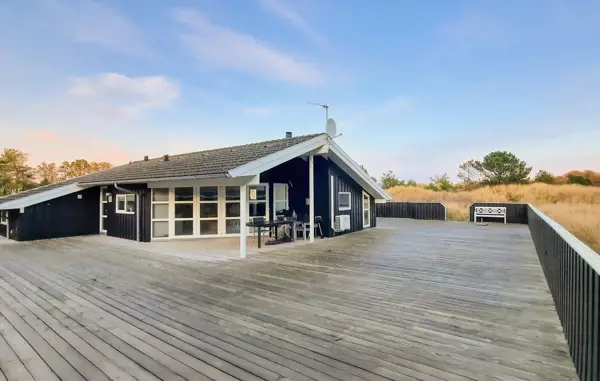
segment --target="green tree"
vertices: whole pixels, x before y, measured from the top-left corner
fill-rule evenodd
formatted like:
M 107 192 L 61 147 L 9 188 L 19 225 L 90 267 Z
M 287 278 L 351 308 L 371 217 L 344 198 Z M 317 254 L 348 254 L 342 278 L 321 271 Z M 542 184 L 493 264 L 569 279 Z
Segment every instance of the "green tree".
M 404 186 L 405 184 L 404 180 L 399 180 L 391 170 L 382 175 L 381 180 L 381 184 L 384 189 L 388 189 L 395 186 Z
M 570 184 L 576 184 L 588 186 L 592 185 L 592 181 L 591 180 L 588 176 L 582 175 L 572 174 L 568 174 L 567 176 L 569 185 Z
M 549 184 L 553 184 L 555 183 L 555 179 L 554 175 L 549 172 L 545 170 L 539 170 L 535 176 L 534 179 L 535 182 L 545 183 Z
M 442 175 L 436 175 L 430 178 L 431 183 L 425 187 L 427 189 L 435 191 L 452 191 L 455 189 L 455 185 L 451 181 L 446 173 Z
M 416 187 L 417 185 L 416 181 L 412 179 L 409 179 L 406 184 L 408 186 Z
M 526 162 L 522 161 L 513 154 L 505 151 L 496 151 L 490 153 L 484 157 L 482 161 L 474 161 L 473 166 L 479 173 L 485 185 L 491 185 L 521 183 L 526 183 L 531 172 L 532 168 L 527 166 Z
M 28 155 L 20 150 L 16 149 L 5 148 L 3 152 L 0 156 L 0 195 L 6 195 L 15 193 L 36 187 L 37 185 L 33 180 L 34 175 L 33 170 L 28 164 Z

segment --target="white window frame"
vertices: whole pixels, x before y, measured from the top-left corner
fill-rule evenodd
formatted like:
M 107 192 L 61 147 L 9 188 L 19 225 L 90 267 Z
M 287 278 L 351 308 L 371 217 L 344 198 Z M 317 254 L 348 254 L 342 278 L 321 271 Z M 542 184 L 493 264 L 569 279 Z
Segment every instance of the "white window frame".
M 370 195 L 363 190 L 361 200 L 362 204 L 363 222 L 363 228 L 370 228 L 371 226 L 371 202 Z M 365 223 L 364 214 L 365 211 L 368 211 L 368 224 Z M 367 199 L 367 203 L 368 207 L 366 209 L 364 205 L 365 200 L 365 196 Z
M 243 220 L 243 216 L 241 214 L 241 187 L 236 185 L 228 185 L 226 186 L 222 186 L 223 193 L 221 197 L 223 201 L 222 219 L 223 221 L 222 234 L 228 236 L 239 236 L 241 233 L 227 233 L 227 221 L 232 220 L 238 220 L 241 225 Z M 227 208 L 228 204 L 238 204 L 240 208 L 240 217 L 227 217 Z M 227 200 L 227 187 L 239 188 L 240 194 L 240 200 Z
M 338 210 L 341 211 L 347 211 L 352 209 L 351 192 L 338 192 Z M 341 206 L 340 204 L 341 198 L 340 196 L 343 195 L 348 195 L 348 206 Z
M 289 208 L 289 185 L 286 183 L 274 183 L 273 186 L 273 215 L 272 219 L 275 220 L 276 218 L 276 214 L 278 210 L 288 210 Z M 278 187 L 281 187 L 285 189 L 285 199 L 278 199 L 276 198 L 277 194 L 276 195 L 277 191 L 276 191 Z M 277 203 L 285 203 L 285 207 L 281 208 L 277 208 Z
M 172 201 L 173 199 L 172 208 L 172 223 L 170 223 L 170 237 L 192 237 L 196 235 L 196 221 L 195 223 L 196 210 L 195 212 L 196 206 L 195 202 L 196 196 L 196 187 L 192 186 L 179 186 L 170 188 L 170 193 L 172 193 Z M 175 235 L 176 225 L 175 227 L 177 221 L 193 221 L 193 225 L 192 234 L 182 235 Z M 192 217 L 176 218 L 176 206 L 180 204 L 185 204 L 192 205 Z M 182 201 L 176 201 L 176 190 L 181 188 L 192 188 L 192 200 Z M 171 206 L 169 209 L 171 210 Z
M 162 188 L 153 188 L 151 194 L 151 239 L 154 240 L 169 239 L 171 236 L 171 211 L 172 207 L 170 201 L 172 194 L 172 189 L 168 187 Z M 154 237 L 154 222 L 168 222 L 168 232 L 167 237 Z M 153 205 L 157 204 L 168 205 L 168 209 L 167 218 L 154 218 L 154 209 Z M 167 200 L 163 201 L 154 201 L 154 193 L 156 189 L 167 189 Z
M 220 226 L 222 218 L 221 217 L 221 207 L 220 207 L 223 197 L 221 194 L 221 186 L 213 185 L 205 185 L 196 187 L 197 191 L 197 207 L 196 207 L 198 215 L 197 222 L 197 235 L 200 237 L 216 237 L 221 235 Z M 200 204 L 217 204 L 217 217 L 200 217 Z M 217 222 L 217 234 L 202 234 L 201 229 L 201 221 L 214 221 L 215 219 Z M 200 196 L 202 188 L 217 188 L 217 200 L 201 200 L 201 196 Z
M 8 211 L 0 211 L 0 224 L 4 225 L 8 225 Z
M 106 235 L 107 231 L 105 223 L 107 219 L 107 215 L 104 214 L 104 207 L 108 202 L 107 198 L 102 196 L 110 194 L 108 187 L 104 187 L 106 186 L 100 188 L 100 233 Z
M 127 214 L 131 215 L 135 214 L 135 211 L 131 212 L 126 211 L 127 207 L 127 199 L 129 196 L 133 197 L 133 201 L 135 205 L 135 197 L 136 195 L 132 193 L 127 193 L 129 194 L 117 194 L 116 197 L 115 210 L 117 214 Z M 120 210 L 119 207 L 119 199 L 123 198 L 125 203 L 125 210 Z

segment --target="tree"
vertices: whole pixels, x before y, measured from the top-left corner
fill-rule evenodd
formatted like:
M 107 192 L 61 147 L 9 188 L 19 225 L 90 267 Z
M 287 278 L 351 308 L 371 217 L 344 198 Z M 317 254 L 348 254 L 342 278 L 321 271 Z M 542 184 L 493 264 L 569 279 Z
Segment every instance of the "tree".
M 553 184 L 555 183 L 555 179 L 554 175 L 549 172 L 545 170 L 539 170 L 535 176 L 534 179 L 535 182 L 545 183 L 549 184 Z
M 33 180 L 33 169 L 27 164 L 28 154 L 16 149 L 5 148 L 3 152 L 0 156 L 0 195 L 7 195 L 36 187 L 37 185 Z
M 404 181 L 398 179 L 392 171 L 390 170 L 382 175 L 381 180 L 381 184 L 384 189 L 388 189 L 395 186 L 401 186 L 406 185 Z
M 61 180 L 66 180 L 86 175 L 92 173 L 111 168 L 111 164 L 106 162 L 89 162 L 84 159 L 78 159 L 71 162 L 65 161 L 62 163 L 58 170 Z
M 409 179 L 406 184 L 408 186 L 416 187 L 417 185 L 416 181 L 412 179 Z
M 527 166 L 525 162 L 517 158 L 514 154 L 504 151 L 496 151 L 490 153 L 484 157 L 482 161 L 473 161 L 473 166 L 479 173 L 483 180 L 483 184 L 490 185 L 522 183 L 526 183 L 528 177 L 531 172 L 532 168 Z
M 452 191 L 455 189 L 455 185 L 451 182 L 447 174 L 445 173 L 442 175 L 436 175 L 430 178 L 431 182 L 426 188 L 427 189 L 435 191 Z
M 476 167 L 475 160 L 471 159 L 466 161 L 459 165 L 459 171 L 457 177 L 466 183 L 472 183 L 476 182 L 479 174 L 479 172 Z
M 59 171 L 55 163 L 43 162 L 37 166 L 35 170 L 35 174 L 40 185 L 45 185 L 52 184 L 58 182 L 60 178 Z
M 571 173 L 567 175 L 569 184 L 576 184 L 588 186 L 592 185 L 592 182 L 589 177 L 588 177 L 584 175 L 579 175 Z

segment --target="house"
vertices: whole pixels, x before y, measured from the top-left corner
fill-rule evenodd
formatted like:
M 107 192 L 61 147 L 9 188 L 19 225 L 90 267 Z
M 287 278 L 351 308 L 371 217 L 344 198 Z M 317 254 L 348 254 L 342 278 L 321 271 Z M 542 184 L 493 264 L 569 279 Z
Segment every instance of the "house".
M 23 241 L 102 233 L 110 236 L 145 242 L 171 239 L 240 236 L 240 254 L 245 257 L 246 237 L 250 230 L 244 222 L 253 217 L 263 217 L 267 220 L 274 219 L 278 210 L 294 210 L 299 217 L 320 216 L 323 235 L 327 237 L 376 226 L 375 199 L 390 199 L 389 195 L 325 133 L 297 136 L 287 133 L 285 138 L 237 146 L 155 158 L 148 158 L 60 183 L 45 186 L 0 198 L 0 235 L 19 241 Z M 337 215 L 350 215 L 350 228 L 344 231 L 336 230 L 334 222 Z

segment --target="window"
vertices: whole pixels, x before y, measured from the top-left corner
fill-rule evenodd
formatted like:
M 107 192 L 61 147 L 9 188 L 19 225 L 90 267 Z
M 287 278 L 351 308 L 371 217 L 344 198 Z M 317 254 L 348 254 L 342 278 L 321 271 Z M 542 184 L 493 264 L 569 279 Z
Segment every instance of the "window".
M 9 224 L 8 223 L 8 212 L 6 211 L 0 211 L 0 224 L 5 225 Z
M 136 207 L 135 194 L 117 194 L 116 199 L 117 200 L 116 205 L 116 213 L 121 214 L 134 214 Z
M 257 217 L 259 218 L 262 217 L 265 221 L 269 220 L 268 213 L 268 185 L 253 185 L 248 187 L 248 219 L 252 220 Z M 254 229 L 251 227 L 247 230 L 251 233 L 253 233 Z
M 214 235 L 218 234 L 219 212 L 219 206 L 218 187 L 215 186 L 199 187 L 199 219 L 200 235 Z
M 350 192 L 339 192 L 338 195 L 338 209 L 341 211 L 347 210 L 351 210 L 351 196 Z
M 240 186 L 225 186 L 225 234 L 240 234 Z
M 156 188 L 152 190 L 152 238 L 164 238 L 169 237 L 169 188 Z
M 188 236 L 194 234 L 194 205 L 193 201 L 194 197 L 194 187 L 183 187 L 174 189 L 174 236 Z
M 289 207 L 288 198 L 288 184 L 274 183 L 273 194 L 274 199 L 273 201 L 274 215 L 276 215 L 282 211 L 287 211 Z

